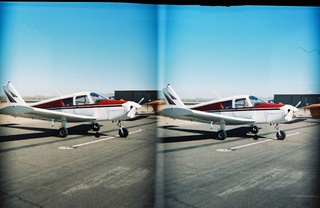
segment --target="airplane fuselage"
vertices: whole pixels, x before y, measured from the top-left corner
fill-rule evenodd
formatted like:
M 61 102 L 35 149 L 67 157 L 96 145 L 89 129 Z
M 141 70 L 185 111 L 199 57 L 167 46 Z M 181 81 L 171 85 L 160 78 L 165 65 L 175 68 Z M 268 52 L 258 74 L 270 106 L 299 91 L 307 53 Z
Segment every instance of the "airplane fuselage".
M 65 137 L 68 135 L 67 124 L 69 122 L 91 122 L 91 129 L 94 131 L 99 131 L 100 125 L 95 121 L 118 121 L 117 125 L 119 126 L 119 137 L 127 137 L 129 131 L 121 125 L 121 121 L 132 118 L 135 116 L 137 109 L 141 107 L 139 104 L 132 101 L 118 100 L 113 100 L 93 92 L 82 92 L 73 94 L 50 99 L 28 105 L 9 81 L 3 88 L 6 96 L 7 106 L 1 109 L 0 112 L 2 114 L 33 119 L 48 120 L 52 121 L 52 126 L 56 120 L 62 123 L 59 129 L 59 137 Z
M 225 119 L 224 123 L 228 125 L 236 125 L 244 123 L 254 124 L 273 123 L 279 123 L 285 121 L 285 117 L 290 109 L 290 105 L 267 103 L 261 99 L 251 95 L 237 95 L 239 96 L 230 97 L 201 103 L 196 105 L 190 106 L 184 106 L 185 109 L 217 115 L 226 117 L 230 118 L 234 118 L 247 119 L 243 121 L 229 119 Z M 172 111 L 168 108 L 163 111 L 163 115 L 174 118 L 179 119 L 187 120 L 191 120 L 203 122 L 221 123 L 221 119 L 212 119 L 210 122 L 210 118 L 205 117 L 201 116 L 190 116 L 190 112 L 181 109 L 177 110 L 180 106 L 175 105 L 174 101 L 172 100 L 173 105 L 171 105 L 170 109 L 177 109 L 174 111 Z
M 218 100 L 201 103 L 193 106 L 190 106 L 189 109 L 202 111 L 230 117 L 249 119 L 255 120 L 255 124 L 268 123 L 277 123 L 283 120 L 286 114 L 284 109 L 286 105 L 280 104 L 267 103 L 260 99 L 254 96 L 242 95 L 234 97 L 226 98 Z M 227 124 L 231 125 L 234 123 L 229 123 Z
M 89 92 L 84 92 L 82 93 L 78 93 L 64 97 L 56 98 L 36 103 L 30 106 L 32 107 L 50 110 L 65 113 L 86 116 L 90 116 L 95 117 L 97 121 L 112 120 L 119 120 L 128 119 L 127 114 L 131 107 L 135 105 L 135 103 L 130 101 L 120 100 L 114 100 L 108 99 L 99 95 L 95 93 Z
M 220 124 L 220 129 L 217 133 L 217 138 L 221 140 L 225 139 L 227 135 L 225 129 L 225 125 L 242 125 L 249 124 L 251 127 L 251 132 L 257 134 L 259 129 L 255 124 L 270 123 L 276 124 L 277 134 L 276 133 L 277 138 L 283 140 L 285 137 L 285 133 L 279 129 L 279 123 L 283 121 L 292 121 L 293 113 L 299 110 L 292 105 L 276 104 L 268 103 L 257 97 L 250 95 L 240 95 L 233 97 L 210 101 L 187 107 L 169 84 L 163 90 L 164 95 L 167 107 L 161 111 L 161 115 L 171 118 L 211 123 L 211 129 L 213 124 Z

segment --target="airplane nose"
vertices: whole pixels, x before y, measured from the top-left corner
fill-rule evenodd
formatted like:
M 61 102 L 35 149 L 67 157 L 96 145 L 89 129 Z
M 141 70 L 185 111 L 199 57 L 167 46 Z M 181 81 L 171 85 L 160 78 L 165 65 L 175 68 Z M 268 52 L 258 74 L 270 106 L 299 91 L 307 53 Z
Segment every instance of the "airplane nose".
M 141 105 L 137 103 L 130 101 L 129 100 L 126 104 L 127 108 L 127 113 L 128 111 L 127 115 L 128 117 L 133 118 L 135 116 L 136 112 L 137 109 L 141 107 Z
M 293 117 L 293 113 L 298 111 L 299 110 L 295 107 L 291 105 L 286 105 L 282 107 L 281 108 L 281 109 L 285 117 L 285 120 L 290 121 L 291 121 Z

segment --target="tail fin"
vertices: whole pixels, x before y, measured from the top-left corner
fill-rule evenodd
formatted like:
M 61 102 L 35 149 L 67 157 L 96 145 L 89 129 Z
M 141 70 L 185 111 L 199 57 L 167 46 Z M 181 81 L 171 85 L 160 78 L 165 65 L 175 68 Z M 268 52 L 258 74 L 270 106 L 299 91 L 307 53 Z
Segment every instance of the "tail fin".
M 7 83 L 7 84 L 3 86 L 4 91 L 6 96 L 6 100 L 8 105 L 26 105 L 25 101 L 24 101 L 20 95 L 10 82 Z
M 184 103 L 183 103 L 179 97 L 170 85 L 168 84 L 166 88 L 163 88 L 163 92 L 164 94 L 167 107 L 185 107 Z

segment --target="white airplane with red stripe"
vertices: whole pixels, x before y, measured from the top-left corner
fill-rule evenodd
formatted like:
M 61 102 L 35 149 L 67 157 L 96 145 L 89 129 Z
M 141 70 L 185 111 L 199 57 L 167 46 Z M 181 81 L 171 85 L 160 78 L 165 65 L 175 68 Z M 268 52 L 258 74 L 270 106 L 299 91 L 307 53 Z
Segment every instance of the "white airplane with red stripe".
M 135 117 L 136 110 L 141 107 L 140 103 L 143 99 L 138 103 L 132 101 L 118 100 L 112 100 L 94 92 L 82 92 L 54 98 L 30 104 L 26 103 L 21 96 L 9 81 L 3 88 L 6 96 L 7 106 L 0 110 L 0 114 L 10 115 L 15 117 L 19 117 L 44 120 L 50 120 L 53 126 L 55 121 L 62 122 L 58 132 L 60 137 L 68 137 L 67 122 L 91 122 L 91 127 L 93 131 L 100 131 L 100 126 L 96 121 L 116 121 L 119 128 L 119 137 L 127 137 L 129 133 L 127 129 L 122 126 L 121 121 Z
M 294 112 L 298 111 L 297 107 L 300 103 L 300 102 L 295 106 L 289 105 L 268 103 L 257 97 L 249 95 L 242 95 L 210 101 L 187 107 L 182 101 L 172 87 L 168 84 L 166 88 L 163 89 L 166 103 L 166 108 L 161 111 L 160 114 L 167 117 L 178 119 L 202 122 L 211 124 L 211 129 L 213 124 L 219 124 L 220 128 L 217 133 L 217 138 L 221 140 L 226 139 L 227 135 L 225 128 L 226 125 L 250 125 L 252 133 L 257 134 L 259 129 L 255 124 L 265 124 L 263 123 L 276 124 L 275 127 L 277 130 L 276 137 L 280 140 L 285 139 L 286 135 L 284 131 L 280 130 L 279 123 L 292 120 Z

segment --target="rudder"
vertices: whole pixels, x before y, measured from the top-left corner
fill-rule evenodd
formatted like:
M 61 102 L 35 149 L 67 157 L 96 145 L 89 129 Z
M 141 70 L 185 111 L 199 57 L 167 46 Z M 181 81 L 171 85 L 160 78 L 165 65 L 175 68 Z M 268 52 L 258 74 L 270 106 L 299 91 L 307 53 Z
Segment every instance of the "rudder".
M 4 90 L 6 96 L 6 100 L 8 105 L 27 105 L 21 96 L 9 81 L 7 84 L 3 86 L 3 90 Z
M 166 105 L 172 107 L 185 107 L 185 106 L 181 99 L 180 98 L 169 84 L 168 84 L 166 88 L 163 88 L 163 93 L 165 97 Z

